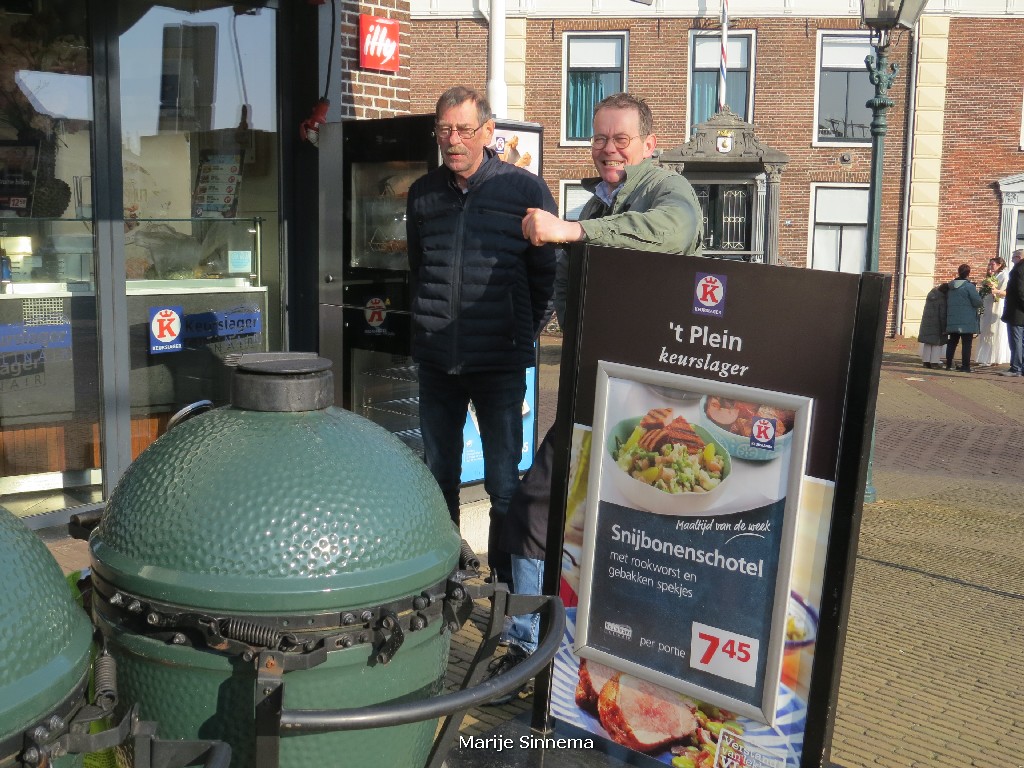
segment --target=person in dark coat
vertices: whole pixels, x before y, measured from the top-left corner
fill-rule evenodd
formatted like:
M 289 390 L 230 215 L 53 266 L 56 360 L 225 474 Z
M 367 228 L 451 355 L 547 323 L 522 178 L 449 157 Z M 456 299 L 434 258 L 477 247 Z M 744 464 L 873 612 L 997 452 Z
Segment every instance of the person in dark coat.
M 1006 323 L 1011 353 L 1010 369 L 1000 374 L 1018 377 L 1024 375 L 1024 248 L 1014 251 L 1011 261 L 1013 265 L 1007 280 L 1004 307 L 1001 320 Z
M 945 332 L 948 284 L 944 283 L 930 290 L 927 295 L 919 329 L 920 354 L 925 368 L 939 368 L 944 355 L 948 338 Z
M 406 222 L 412 293 L 412 356 L 418 367 L 420 427 L 425 460 L 444 496 L 454 524 L 459 525 L 459 489 L 462 474 L 463 432 L 469 406 L 472 402 L 482 442 L 486 491 L 491 503 L 488 557 L 492 572 L 502 581 L 511 582 L 511 561 L 497 544 L 509 502 L 518 484 L 523 445 L 523 404 L 526 392 L 526 370 L 535 363 L 535 345 L 552 297 L 557 258 L 553 244 L 534 245 L 522 235 L 521 222 L 528 209 L 558 210 L 546 182 L 528 171 L 501 161 L 490 147 L 496 127 L 486 98 L 474 90 L 457 85 L 441 95 L 435 106 L 435 133 L 443 164 L 415 181 L 409 190 Z
M 954 355 L 958 342 L 961 346 L 961 365 L 956 366 L 958 371 L 971 373 L 971 352 L 974 335 L 980 333 L 979 310 L 984 302 L 975 285 L 968 279 L 971 269 L 965 262 L 958 267 L 958 277 L 948 284 L 946 324 L 945 329 L 949 336 L 946 351 L 946 370 L 951 369 Z

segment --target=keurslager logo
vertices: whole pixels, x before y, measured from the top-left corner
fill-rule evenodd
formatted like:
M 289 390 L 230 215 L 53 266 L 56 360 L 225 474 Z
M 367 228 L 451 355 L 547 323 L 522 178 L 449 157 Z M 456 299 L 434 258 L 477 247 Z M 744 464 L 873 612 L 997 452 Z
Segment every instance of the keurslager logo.
M 753 423 L 751 429 L 750 446 L 753 447 L 773 451 L 775 447 L 776 429 L 776 418 L 758 417 Z
M 184 348 L 181 340 L 183 311 L 181 307 L 158 307 L 149 309 L 150 325 L 150 354 L 162 353 L 180 351 Z
M 696 277 L 693 311 L 696 314 L 720 317 L 724 316 L 724 305 L 726 289 L 726 276 L 703 273 L 698 273 Z

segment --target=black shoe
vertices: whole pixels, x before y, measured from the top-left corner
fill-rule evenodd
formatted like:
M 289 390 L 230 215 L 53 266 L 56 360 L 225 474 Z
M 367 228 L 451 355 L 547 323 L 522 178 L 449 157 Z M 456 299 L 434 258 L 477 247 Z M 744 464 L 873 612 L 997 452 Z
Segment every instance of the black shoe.
M 484 680 L 489 680 L 506 673 L 514 668 L 527 659 L 531 655 L 517 645 L 510 645 L 506 653 L 492 661 L 488 667 L 488 673 Z M 532 679 L 510 692 L 485 703 L 484 706 L 498 706 L 510 703 L 525 694 L 532 693 L 533 684 Z
M 956 370 L 960 372 L 971 373 L 972 369 L 969 367 L 965 367 L 961 365 L 957 365 Z
M 945 365 L 945 369 L 948 370 L 952 370 L 952 364 L 948 363 Z

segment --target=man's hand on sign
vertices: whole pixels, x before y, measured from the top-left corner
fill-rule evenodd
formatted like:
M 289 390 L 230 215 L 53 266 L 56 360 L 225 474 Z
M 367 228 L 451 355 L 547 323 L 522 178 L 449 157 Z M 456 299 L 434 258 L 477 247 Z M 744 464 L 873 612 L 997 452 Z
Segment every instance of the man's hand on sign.
M 576 222 L 567 222 L 542 209 L 529 207 L 522 221 L 522 230 L 524 238 L 528 239 L 532 244 L 537 246 L 547 243 L 559 243 L 574 242 L 583 239 L 583 230 L 580 224 Z

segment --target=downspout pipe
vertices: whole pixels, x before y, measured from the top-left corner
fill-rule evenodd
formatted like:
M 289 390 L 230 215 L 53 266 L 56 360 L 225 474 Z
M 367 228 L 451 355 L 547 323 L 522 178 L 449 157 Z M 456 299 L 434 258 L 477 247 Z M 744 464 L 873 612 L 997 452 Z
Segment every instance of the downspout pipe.
M 917 85 L 920 29 L 919 21 L 912 32 L 912 46 L 909 64 L 907 113 L 905 133 L 904 166 L 904 176 L 901 212 L 901 233 L 896 275 L 894 277 L 895 294 L 894 329 L 896 334 L 902 335 L 903 330 L 905 283 L 907 272 L 910 200 L 912 177 L 914 134 L 916 126 L 916 89 Z
M 508 89 L 505 77 L 506 19 L 506 0 L 489 0 L 489 40 L 488 63 L 487 97 L 492 109 L 493 115 L 497 118 L 508 117 Z

